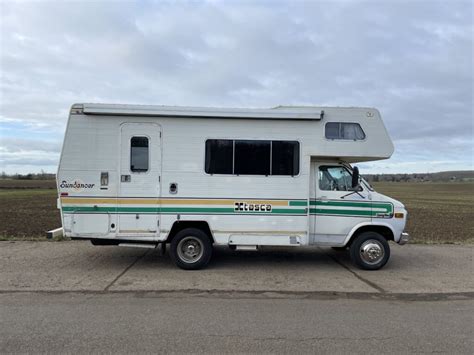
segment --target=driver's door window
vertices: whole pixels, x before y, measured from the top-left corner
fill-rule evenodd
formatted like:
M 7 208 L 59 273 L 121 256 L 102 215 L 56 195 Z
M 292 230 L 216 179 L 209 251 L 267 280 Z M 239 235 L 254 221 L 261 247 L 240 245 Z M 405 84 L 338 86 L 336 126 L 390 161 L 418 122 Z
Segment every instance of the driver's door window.
M 359 187 L 355 192 L 352 186 L 352 172 L 347 168 L 341 165 L 327 165 L 324 163 L 315 167 L 315 179 L 314 183 L 316 192 L 314 201 L 309 201 L 312 206 L 310 213 L 314 216 L 313 223 L 313 228 L 315 239 L 318 243 L 327 243 L 332 245 L 342 243 L 353 228 L 360 223 L 366 223 L 370 221 L 371 217 L 371 202 L 368 198 L 367 194 Z
M 319 190 L 324 191 L 350 191 L 352 184 L 352 176 L 346 168 L 339 166 L 320 166 L 319 171 L 319 179 L 318 177 Z

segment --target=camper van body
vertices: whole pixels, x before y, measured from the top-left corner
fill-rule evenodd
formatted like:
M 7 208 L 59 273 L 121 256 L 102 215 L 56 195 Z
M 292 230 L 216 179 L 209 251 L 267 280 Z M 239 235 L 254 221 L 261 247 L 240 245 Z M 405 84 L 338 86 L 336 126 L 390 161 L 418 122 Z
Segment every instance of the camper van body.
M 89 239 L 95 244 L 121 244 L 153 247 L 169 243 L 184 230 L 199 231 L 214 245 L 228 245 L 237 249 L 264 246 L 288 246 L 295 247 L 314 246 L 349 247 L 360 234 L 374 233 L 396 243 L 404 244 L 409 236 L 404 231 L 407 213 L 402 203 L 376 192 L 362 178 L 354 188 L 349 181 L 354 173 L 350 164 L 389 158 L 393 152 L 393 145 L 378 111 L 372 108 L 278 107 L 271 109 L 237 109 L 91 104 L 74 104 L 70 112 L 57 175 L 60 210 L 64 234 L 70 238 Z M 204 247 L 187 242 L 187 251 Z M 376 256 L 378 248 L 369 250 Z M 365 257 L 370 252 L 365 244 Z

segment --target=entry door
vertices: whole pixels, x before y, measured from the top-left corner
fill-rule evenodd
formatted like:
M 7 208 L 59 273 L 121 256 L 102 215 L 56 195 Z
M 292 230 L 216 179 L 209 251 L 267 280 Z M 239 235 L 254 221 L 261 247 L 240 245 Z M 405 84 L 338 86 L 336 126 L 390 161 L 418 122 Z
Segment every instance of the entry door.
M 120 169 L 117 212 L 119 216 L 118 225 L 118 236 L 147 236 L 154 237 L 159 235 L 159 200 L 161 188 L 160 184 L 161 166 L 161 130 L 159 125 L 150 123 L 126 123 L 121 125 L 120 160 Z
M 357 224 L 365 222 L 370 222 L 372 213 L 372 204 L 370 200 L 368 191 L 364 190 L 357 192 L 351 191 L 352 176 L 350 171 L 346 167 L 337 164 L 317 163 L 312 163 L 312 172 L 315 196 L 311 200 L 311 213 L 312 219 L 313 243 L 320 244 L 337 245 L 343 243 L 346 237 Z

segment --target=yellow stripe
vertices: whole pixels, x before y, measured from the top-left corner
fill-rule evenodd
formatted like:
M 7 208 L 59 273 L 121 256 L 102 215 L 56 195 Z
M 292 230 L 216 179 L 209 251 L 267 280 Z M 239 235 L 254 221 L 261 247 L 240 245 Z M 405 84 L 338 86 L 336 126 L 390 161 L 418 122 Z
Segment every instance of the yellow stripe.
M 232 205 L 236 202 L 240 201 L 252 204 L 270 204 L 274 206 L 288 206 L 290 201 L 272 200 L 252 200 L 238 199 L 232 200 L 228 199 L 224 200 L 214 199 L 126 199 L 104 198 L 81 198 L 61 197 L 61 202 L 65 204 L 103 204 L 146 205 L 155 205 L 159 204 L 166 205 Z
M 127 199 L 105 198 L 65 198 L 61 198 L 62 203 L 69 204 L 136 204 L 155 205 L 159 203 L 159 199 Z

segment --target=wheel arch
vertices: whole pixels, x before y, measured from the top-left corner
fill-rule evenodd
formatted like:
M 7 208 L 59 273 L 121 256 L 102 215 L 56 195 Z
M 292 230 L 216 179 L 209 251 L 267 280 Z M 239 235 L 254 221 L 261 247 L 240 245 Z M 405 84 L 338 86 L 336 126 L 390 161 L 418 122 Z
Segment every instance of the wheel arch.
M 188 220 L 182 221 L 176 220 L 173 224 L 169 233 L 165 241 L 166 243 L 170 243 L 176 234 L 182 230 L 189 228 L 194 228 L 199 229 L 206 233 L 210 239 L 211 243 L 215 242 L 211 229 L 207 221 L 197 220 Z
M 371 231 L 376 232 L 380 234 L 388 241 L 395 241 L 395 234 L 393 228 L 389 224 L 385 223 L 381 223 L 365 222 L 367 223 L 362 223 L 355 226 L 350 232 L 346 238 L 344 242 L 345 247 L 350 245 L 357 235 L 364 232 Z

